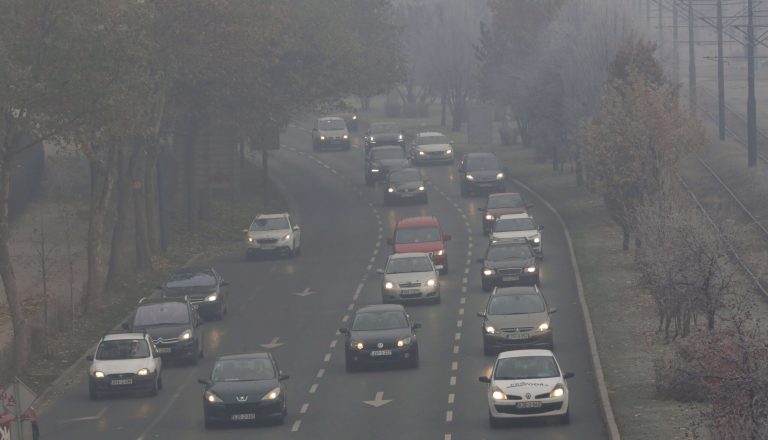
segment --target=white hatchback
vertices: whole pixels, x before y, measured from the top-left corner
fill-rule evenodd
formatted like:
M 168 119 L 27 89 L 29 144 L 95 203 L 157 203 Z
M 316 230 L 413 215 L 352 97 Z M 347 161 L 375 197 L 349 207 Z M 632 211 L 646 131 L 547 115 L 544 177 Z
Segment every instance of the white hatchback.
M 523 238 L 527 239 L 535 255 L 540 258 L 543 257 L 542 234 L 543 226 L 537 225 L 532 216 L 526 213 L 519 214 L 509 214 L 503 215 L 496 219 L 490 237 L 491 241 L 513 238 Z
M 300 254 L 301 246 L 301 232 L 299 226 L 295 224 L 289 213 L 280 213 L 278 214 L 264 214 L 256 216 L 248 229 L 244 229 L 243 232 L 246 236 L 247 247 L 246 250 L 246 259 L 258 253 L 285 253 L 292 257 Z
M 489 407 L 489 419 L 491 427 L 498 427 L 502 419 L 512 419 L 542 417 L 555 417 L 563 424 L 569 423 L 569 394 L 566 379 L 573 377 L 573 373 L 563 373 L 552 351 L 538 349 L 507 351 L 499 354 L 490 377 L 481 376 L 478 381 L 488 384 L 487 396 Z
M 428 253 L 421 252 L 390 254 L 385 269 L 377 269 L 378 273 L 384 275 L 381 286 L 382 298 L 382 303 L 416 301 L 430 301 L 434 303 L 440 303 L 440 286 L 438 273 L 443 267 L 439 265 L 434 265 Z
M 152 396 L 156 396 L 162 387 L 162 360 L 150 338 L 147 333 L 109 333 L 101 339 L 94 354 L 86 357 L 92 362 L 89 371 L 89 396 L 91 400 L 95 400 L 106 394 L 136 391 L 148 391 Z

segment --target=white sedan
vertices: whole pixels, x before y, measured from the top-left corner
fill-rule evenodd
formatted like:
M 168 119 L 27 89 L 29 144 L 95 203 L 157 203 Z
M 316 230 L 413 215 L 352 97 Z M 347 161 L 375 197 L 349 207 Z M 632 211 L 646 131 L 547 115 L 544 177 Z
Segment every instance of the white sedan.
M 506 351 L 499 354 L 490 377 L 480 376 L 479 381 L 488 385 L 489 420 L 491 427 L 498 427 L 503 419 L 513 419 L 543 417 L 555 417 L 563 424 L 569 423 L 569 395 L 566 379 L 573 377 L 573 373 L 563 373 L 553 353 L 547 349 Z
M 543 226 L 537 225 L 533 218 L 527 213 L 519 214 L 508 214 L 500 216 L 495 222 L 490 237 L 491 241 L 513 238 L 526 238 L 530 244 L 532 249 L 537 257 L 543 258 L 542 234 Z
M 428 253 L 421 252 L 390 254 L 385 269 L 378 269 L 377 272 L 384 275 L 381 288 L 383 303 L 427 300 L 436 303 L 440 303 L 440 286 L 437 272 L 444 268 L 440 265 L 434 265 Z

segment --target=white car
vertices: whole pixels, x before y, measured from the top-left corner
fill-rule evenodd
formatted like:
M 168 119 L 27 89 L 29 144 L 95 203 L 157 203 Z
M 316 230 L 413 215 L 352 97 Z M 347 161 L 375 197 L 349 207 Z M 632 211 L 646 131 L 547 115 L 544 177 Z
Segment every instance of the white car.
M 246 254 L 246 260 L 258 253 L 274 252 L 285 253 L 291 256 L 299 255 L 301 251 L 301 232 L 299 226 L 294 223 L 289 213 L 280 213 L 278 214 L 265 214 L 256 216 L 248 229 L 242 230 L 246 235 L 246 241 L 247 245 Z
M 496 219 L 490 237 L 491 242 L 511 238 L 523 238 L 527 239 L 536 256 L 540 258 L 543 258 L 542 235 L 543 226 L 537 225 L 533 218 L 526 212 L 521 214 L 511 214 L 503 215 Z
M 563 424 L 569 423 L 569 394 L 566 379 L 573 377 L 573 373 L 563 373 L 553 353 L 548 350 L 537 349 L 535 350 L 524 350 L 506 351 L 499 354 L 490 377 L 484 376 L 479 377 L 479 381 L 488 384 L 487 396 L 489 407 L 489 420 L 491 427 L 498 427 L 503 419 L 513 419 L 543 417 L 555 417 Z
M 443 134 L 438 132 L 423 132 L 417 134 L 412 143 L 410 154 L 411 161 L 415 164 L 420 164 L 437 162 L 444 163 L 454 163 L 454 155 L 452 141 Z
M 439 265 L 434 265 L 428 253 L 421 252 L 403 253 L 390 255 L 385 269 L 378 269 L 377 272 L 384 275 L 381 286 L 382 298 L 382 303 L 429 300 L 435 303 L 440 303 L 440 286 L 437 272 L 443 268 Z
M 162 360 L 148 334 L 144 332 L 128 333 L 108 333 L 100 341 L 94 354 L 86 357 L 92 362 L 89 371 L 89 396 L 91 400 L 99 399 L 102 395 L 107 394 L 134 391 L 148 391 L 152 396 L 156 396 L 162 387 Z

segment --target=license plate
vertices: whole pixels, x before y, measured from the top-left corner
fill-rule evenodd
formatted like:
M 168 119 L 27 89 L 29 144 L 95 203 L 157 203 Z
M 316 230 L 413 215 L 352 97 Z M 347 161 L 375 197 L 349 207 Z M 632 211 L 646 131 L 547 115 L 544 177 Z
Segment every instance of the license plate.
M 166 353 L 171 353 L 171 348 L 169 347 L 164 347 L 160 348 L 157 348 L 157 352 L 161 354 Z
M 517 281 L 519 280 L 519 276 L 503 276 L 502 279 L 502 281 L 506 282 L 513 281 Z
M 419 289 L 403 289 L 401 292 L 401 294 L 406 295 L 417 295 L 421 292 L 420 291 Z
M 392 354 L 392 350 L 373 350 L 375 351 L 371 351 L 371 356 L 375 357 L 376 356 L 391 356 Z
M 231 416 L 231 420 L 236 421 L 250 420 L 254 420 L 256 417 L 256 415 L 252 413 L 250 414 L 235 414 Z
M 271 250 L 275 248 L 275 245 L 270 244 L 268 245 L 261 245 L 261 249 L 266 250 Z
M 542 402 L 540 401 L 528 401 L 524 402 L 519 402 L 516 404 L 517 408 L 538 408 L 542 406 Z
M 114 379 L 109 383 L 112 385 L 131 385 L 133 382 L 133 380 L 131 379 Z
M 529 337 L 530 336 L 526 333 L 512 333 L 506 335 L 506 338 L 515 340 L 528 339 Z
M 400 193 L 401 197 L 405 197 L 406 198 L 415 196 L 415 193 Z

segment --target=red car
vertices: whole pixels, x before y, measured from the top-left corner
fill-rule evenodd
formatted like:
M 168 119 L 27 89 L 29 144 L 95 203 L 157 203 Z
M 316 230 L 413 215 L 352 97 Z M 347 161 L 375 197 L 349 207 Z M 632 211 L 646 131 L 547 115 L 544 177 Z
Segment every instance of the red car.
M 436 217 L 432 216 L 424 216 L 422 217 L 412 217 L 403 219 L 397 222 L 393 237 L 388 239 L 388 244 L 393 246 L 393 253 L 425 252 L 430 255 L 435 265 L 442 265 L 444 269 L 440 272 L 444 274 L 448 272 L 448 259 L 446 242 L 452 239 L 449 234 L 445 234 Z

